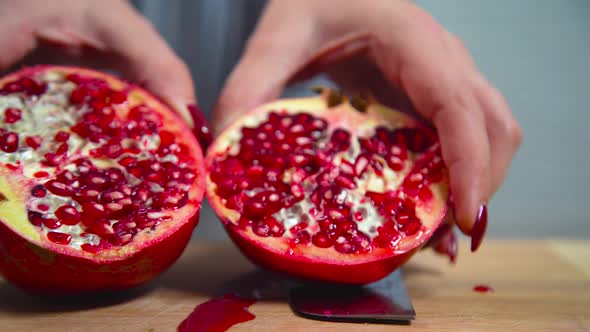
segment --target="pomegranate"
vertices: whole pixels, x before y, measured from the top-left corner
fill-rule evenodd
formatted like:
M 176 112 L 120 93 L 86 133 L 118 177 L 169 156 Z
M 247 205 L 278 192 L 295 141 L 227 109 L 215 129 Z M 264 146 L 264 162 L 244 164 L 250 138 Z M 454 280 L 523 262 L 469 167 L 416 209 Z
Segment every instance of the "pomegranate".
M 448 194 L 448 173 L 441 157 L 440 147 L 434 132 L 406 114 L 357 98 L 350 99 L 325 88 L 319 97 L 280 100 L 256 108 L 225 129 L 210 147 L 206 157 L 207 177 L 206 194 L 230 236 L 248 258 L 265 267 L 308 279 L 349 284 L 363 284 L 383 278 L 403 263 L 432 236 L 446 214 Z
M 126 288 L 141 284 L 158 275 L 177 259 L 187 244 L 196 225 L 204 188 L 203 154 L 194 136 L 171 109 L 141 88 L 110 75 L 88 69 L 52 66 L 38 66 L 24 69 L 0 79 L 0 271 L 6 279 L 21 287 L 32 291 L 61 293 Z

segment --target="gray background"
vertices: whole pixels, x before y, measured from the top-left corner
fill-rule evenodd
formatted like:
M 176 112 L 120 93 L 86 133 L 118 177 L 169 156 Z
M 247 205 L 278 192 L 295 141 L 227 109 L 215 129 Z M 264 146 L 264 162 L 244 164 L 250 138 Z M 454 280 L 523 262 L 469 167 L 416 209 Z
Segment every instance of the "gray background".
M 423 0 L 416 2 L 434 16 L 445 26 L 464 40 L 482 71 L 505 95 L 524 130 L 524 142 L 513 164 L 510 175 L 491 203 L 489 234 L 496 237 L 547 237 L 556 236 L 581 237 L 590 235 L 590 214 L 587 189 L 590 185 L 588 148 L 590 137 L 586 132 L 589 119 L 590 75 L 590 0 L 444 0 Z M 164 37 L 190 66 L 198 88 L 201 105 L 209 114 L 225 78 L 239 57 L 244 41 L 250 33 L 263 2 L 251 0 L 168 1 L 145 0 L 135 2 L 138 7 L 154 24 Z M 203 212 L 195 237 L 210 239 L 225 239 L 226 237 L 218 220 L 207 206 Z

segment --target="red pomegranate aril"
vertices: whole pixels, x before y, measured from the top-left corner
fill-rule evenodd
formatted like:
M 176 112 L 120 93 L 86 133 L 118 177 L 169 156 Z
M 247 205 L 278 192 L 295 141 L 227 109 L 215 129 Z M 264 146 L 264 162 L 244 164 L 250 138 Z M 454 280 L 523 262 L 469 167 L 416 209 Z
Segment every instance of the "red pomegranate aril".
M 66 245 L 70 244 L 72 238 L 71 235 L 63 233 L 57 232 L 48 232 L 47 234 L 47 238 L 52 242 L 62 245 Z
M 75 104 L 79 104 L 83 102 L 88 96 L 88 90 L 83 86 L 78 86 L 76 89 L 71 92 L 70 99 L 69 99 L 71 103 Z
M 355 161 L 354 167 L 355 173 L 357 177 L 361 177 L 369 165 L 371 159 L 369 154 L 363 153 L 358 156 Z
M 271 235 L 271 231 L 269 225 L 262 221 L 255 223 L 252 225 L 252 229 L 255 234 L 262 237 L 268 237 Z
M 383 172 L 384 168 L 383 164 L 378 160 L 374 159 L 372 159 L 369 164 L 377 176 L 383 176 Z
M 47 190 L 52 193 L 58 196 L 70 196 L 73 194 L 73 190 L 70 186 L 63 183 L 55 180 L 50 180 L 44 184 Z
M 362 212 L 358 211 L 357 211 L 353 214 L 355 222 L 360 222 L 364 220 L 364 217 Z
M 57 148 L 57 149 L 55 153 L 60 156 L 66 154 L 68 151 L 68 143 L 61 143 Z
M 46 204 L 38 204 L 37 207 L 38 210 L 45 212 L 49 210 L 50 208 L 50 206 Z
M 39 148 L 41 145 L 42 141 L 40 137 L 38 136 L 27 136 L 25 139 L 25 143 L 30 147 L 35 150 Z
M 61 225 L 61 224 L 58 220 L 48 218 L 50 219 L 44 219 L 43 222 L 44 226 L 50 229 L 56 229 L 60 227 Z
M 70 205 L 63 205 L 58 208 L 55 212 L 56 217 L 57 217 L 62 224 L 69 225 L 75 225 L 79 223 L 81 218 L 80 214 L 75 207 L 74 207 Z
M 49 176 L 50 174 L 48 172 L 44 171 L 39 171 L 37 172 L 36 172 L 32 175 L 36 178 L 44 178 Z
M 317 233 L 312 236 L 312 243 L 316 246 L 320 248 L 328 248 L 332 246 L 332 243 L 326 234 L 322 233 Z
M 299 230 L 301 231 L 297 232 L 295 239 L 296 243 L 305 244 L 307 244 L 311 242 L 311 237 L 309 233 L 305 230 Z
M 338 151 L 344 151 L 348 149 L 350 145 L 350 134 L 344 130 L 342 129 L 336 129 L 332 134 L 330 141 L 330 142 L 334 148 Z
M 82 209 L 84 216 L 84 218 L 87 218 L 98 219 L 103 217 L 107 215 L 104 205 L 99 203 L 89 202 L 84 202 L 86 203 L 82 203 Z
M 430 190 L 428 186 L 424 186 L 419 190 L 418 194 L 418 198 L 422 201 L 426 201 L 425 202 L 429 201 L 433 198 L 433 194 L 431 190 Z
M 69 139 L 70 135 L 70 133 L 64 131 L 60 131 L 54 136 L 55 141 L 60 142 L 65 142 Z
M 27 213 L 29 221 L 34 225 L 36 226 L 40 226 L 43 224 L 44 218 L 43 216 L 40 212 L 36 211 L 30 211 L 30 209 Z
M 0 135 L 0 149 L 5 152 L 8 153 L 12 153 L 16 151 L 17 151 L 19 143 L 19 137 L 17 133 L 13 132 L 7 132 L 7 133 Z
M 336 177 L 336 183 L 341 186 L 347 189 L 352 189 L 356 188 L 356 183 L 352 180 L 345 176 L 341 176 L 343 175 Z
M 90 244 L 86 243 L 81 245 L 81 249 L 86 252 L 94 254 L 98 253 L 100 251 L 100 247 L 98 246 L 92 245 Z
M 114 104 L 119 104 L 123 103 L 127 100 L 127 96 L 125 92 L 121 91 L 111 91 L 110 96 L 109 94 L 110 102 Z
M 389 155 L 386 160 L 387 163 L 390 168 L 395 171 L 398 172 L 404 169 L 404 163 L 402 159 L 397 156 L 393 155 Z
M 59 166 L 65 159 L 65 154 L 47 153 L 43 155 L 45 158 L 44 162 L 49 166 Z
M 22 111 L 19 109 L 10 107 L 4 110 L 4 122 L 8 124 L 13 124 L 22 119 Z
M 413 235 L 417 233 L 421 228 L 422 226 L 420 222 L 418 221 L 414 221 L 412 222 L 411 222 L 402 226 L 402 229 L 406 235 Z
M 33 197 L 42 198 L 46 196 L 46 190 L 43 185 L 37 185 L 31 189 L 31 194 Z

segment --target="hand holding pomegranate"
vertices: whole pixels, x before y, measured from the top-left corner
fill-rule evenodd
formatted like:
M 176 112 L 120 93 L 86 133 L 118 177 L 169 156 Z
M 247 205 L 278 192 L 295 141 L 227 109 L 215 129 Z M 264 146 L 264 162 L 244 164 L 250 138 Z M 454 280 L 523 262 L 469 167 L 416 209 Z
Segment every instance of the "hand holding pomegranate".
M 44 1 L 28 0 L 0 0 L 0 19 L 3 31 L 0 41 L 0 71 L 6 70 L 28 56 L 35 62 L 46 63 L 75 63 L 120 71 L 126 79 L 142 84 L 147 89 L 156 93 L 179 112 L 185 121 L 190 125 L 196 120 L 197 131 L 201 129 L 198 122 L 204 119 L 198 110 L 190 105 L 196 104 L 193 84 L 187 66 L 175 54 L 147 20 L 133 9 L 127 0 L 100 0 L 88 1 L 66 0 L 54 0 L 49 4 Z
M 504 180 L 513 157 L 521 141 L 521 130 L 503 97 L 478 71 L 469 54 L 458 38 L 447 31 L 425 12 L 412 3 L 405 1 L 374 1 L 354 2 L 301 0 L 303 1 L 271 1 L 248 44 L 244 55 L 227 82 L 214 115 L 214 123 L 218 130 L 234 121 L 243 111 L 278 97 L 285 86 L 294 81 L 319 73 L 326 73 L 345 90 L 356 91 L 365 88 L 380 101 L 399 106 L 399 94 L 396 88 L 402 89 L 420 114 L 434 125 L 440 138 L 443 158 L 450 172 L 450 187 L 453 195 L 455 219 L 462 232 L 472 237 L 471 249 L 475 251 L 479 247 L 487 225 L 487 203 Z

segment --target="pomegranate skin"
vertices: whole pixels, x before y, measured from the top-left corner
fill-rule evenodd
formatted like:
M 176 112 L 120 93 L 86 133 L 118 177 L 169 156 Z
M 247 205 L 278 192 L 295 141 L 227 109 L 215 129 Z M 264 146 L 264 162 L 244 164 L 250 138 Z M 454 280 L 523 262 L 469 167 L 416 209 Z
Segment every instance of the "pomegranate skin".
M 239 230 L 230 226 L 228 233 L 230 237 L 244 255 L 255 264 L 270 270 L 288 274 L 288 275 L 308 280 L 355 285 L 361 285 L 380 280 L 405 263 L 419 248 L 412 249 L 401 254 L 381 259 L 376 259 L 372 261 L 355 264 L 344 264 L 336 262 L 315 261 L 289 252 L 279 253 L 266 249 L 255 243 Z
M 18 213 L 13 213 L 1 205 L 24 208 L 26 197 L 38 184 L 38 180 L 24 177 L 18 167 L 11 164 L 0 164 L 0 275 L 8 281 L 29 292 L 47 294 L 75 294 L 85 292 L 127 289 L 141 285 L 152 280 L 172 265 L 180 256 L 186 247 L 199 220 L 199 214 L 204 192 L 204 182 L 205 176 L 203 154 L 198 142 L 190 130 L 173 110 L 158 98 L 139 86 L 108 74 L 85 68 L 43 65 L 27 68 L 0 78 L 0 88 L 8 82 L 37 73 L 54 72 L 66 75 L 71 74 L 103 80 L 112 88 L 130 94 L 129 107 L 141 103 L 148 105 L 163 121 L 161 129 L 172 131 L 180 142 L 188 146 L 186 153 L 194 161 L 193 170 L 196 176 L 187 193 L 188 201 L 184 206 L 170 210 L 171 221 L 155 228 L 151 235 L 139 234 L 130 242 L 118 248 L 105 250 L 107 252 L 90 253 L 64 245 L 60 245 L 23 231 L 15 220 Z
M 169 236 L 158 242 L 153 243 L 134 255 L 121 260 L 101 261 L 72 256 L 47 249 L 28 241 L 0 222 L 0 270 L 5 278 L 15 285 L 25 290 L 36 293 L 57 294 L 71 294 L 90 291 L 100 291 L 126 289 L 138 286 L 151 280 L 170 267 L 179 257 L 185 249 L 198 222 L 198 213 Z
M 311 242 L 303 243 L 296 242 L 294 237 L 287 235 L 287 225 L 282 236 L 259 236 L 249 224 L 242 224 L 243 216 L 236 208 L 230 206 L 227 202 L 236 202 L 217 192 L 217 188 L 229 189 L 224 176 L 214 177 L 215 170 L 229 151 L 239 156 L 242 151 L 237 149 L 235 144 L 241 139 L 240 131 L 246 135 L 243 128 L 260 128 L 270 113 L 293 115 L 302 112 L 317 116 L 337 128 L 341 126 L 351 133 L 368 135 L 378 127 L 391 123 L 394 128 L 422 128 L 428 132 L 417 120 L 373 102 L 368 102 L 366 109 L 358 110 L 350 100 L 340 98 L 335 105 L 330 91 L 325 89 L 319 97 L 280 100 L 263 105 L 247 113 L 223 131 L 210 147 L 207 153 L 206 164 L 208 171 L 206 194 L 211 205 L 221 220 L 230 238 L 245 256 L 254 263 L 264 268 L 308 280 L 342 284 L 360 285 L 369 283 L 382 279 L 405 263 L 426 244 L 444 219 L 448 209 L 448 176 L 445 170 L 430 188 L 429 197 L 417 205 L 416 212 L 422 222 L 420 230 L 416 233 L 407 234 L 393 247 L 374 247 L 367 252 L 341 253 L 332 246 L 320 247 Z M 403 175 L 408 182 L 415 166 L 421 169 L 429 159 L 428 154 L 435 155 L 434 149 L 423 153 L 411 166 L 405 165 Z M 254 149 L 265 148 L 258 142 Z M 228 170 L 227 177 L 238 171 Z M 300 223 L 308 223 L 310 219 L 306 219 Z M 399 189 L 405 182 L 400 180 Z M 242 201 L 244 207 L 247 201 Z M 288 160 L 289 156 L 283 156 Z

